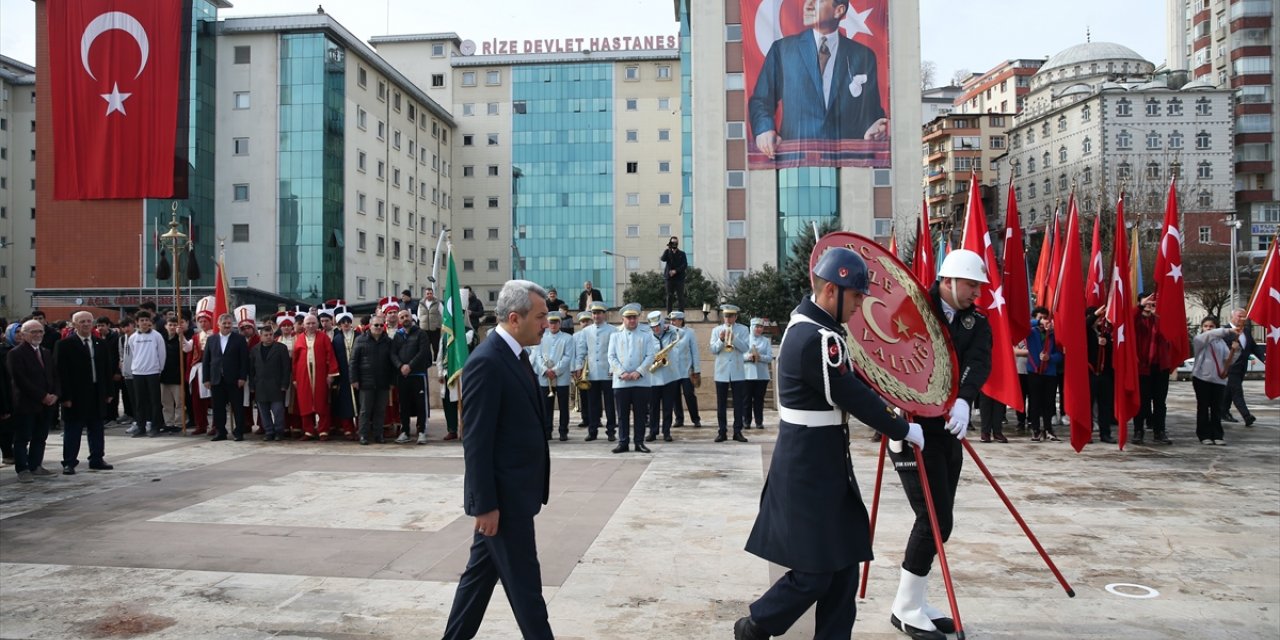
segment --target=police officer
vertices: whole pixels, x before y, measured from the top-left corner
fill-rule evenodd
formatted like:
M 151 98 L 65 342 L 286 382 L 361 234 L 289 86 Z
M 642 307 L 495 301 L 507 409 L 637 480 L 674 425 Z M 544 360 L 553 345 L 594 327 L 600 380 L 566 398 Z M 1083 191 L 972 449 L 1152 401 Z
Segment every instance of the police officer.
M 592 325 L 580 331 L 582 341 L 577 354 L 578 358 L 574 366 L 574 371 L 581 375 L 582 368 L 587 367 L 587 379 L 592 383 L 586 394 L 588 434 L 584 441 L 594 441 L 597 437 L 603 409 L 607 419 L 606 429 L 609 442 L 615 440 L 616 418 L 613 385 L 608 362 L 608 352 L 611 335 L 618 330 L 606 322 L 607 307 L 601 302 L 595 302 L 591 304 Z
M 749 428 L 752 416 L 757 429 L 763 429 L 763 409 L 768 386 L 773 355 L 770 339 L 764 335 L 764 321 L 760 318 L 752 318 L 750 322 L 751 333 L 748 350 L 743 354 L 744 368 L 747 381 L 747 410 L 743 420 L 745 428 Z
M 836 246 L 823 253 L 812 273 L 813 295 L 799 303 L 784 336 L 778 364 L 779 425 L 777 440 L 760 504 L 760 510 L 745 550 L 790 570 L 750 607 L 750 615 L 739 619 L 734 626 L 735 640 L 761 640 L 785 634 L 798 618 L 816 604 L 815 638 L 849 638 L 855 619 L 859 562 L 872 559 L 868 516 L 857 485 L 848 448 L 849 434 L 845 413 L 892 438 L 904 438 L 923 448 L 922 428 L 893 415 L 879 397 L 859 379 L 851 367 L 844 339 L 846 321 L 860 308 L 869 283 L 866 263 L 852 250 Z
M 715 356 L 715 366 L 714 377 L 716 389 L 718 430 L 715 442 L 724 442 L 726 438 L 728 394 L 733 393 L 733 440 L 740 442 L 748 442 L 741 432 L 746 417 L 747 405 L 747 389 L 743 357 L 749 346 L 748 328 L 737 323 L 739 308 L 731 304 L 725 304 L 720 307 L 723 324 L 712 329 L 709 344 L 710 350 Z
M 959 392 L 948 418 L 920 418 L 926 445 L 922 453 L 942 541 L 949 538 L 952 529 L 954 502 L 963 460 L 960 439 L 964 439 L 970 420 L 970 408 L 977 399 L 991 369 L 992 334 L 987 319 L 974 308 L 981 286 L 988 282 L 985 264 L 976 252 L 954 249 L 944 260 L 939 270 L 939 281 L 930 288 L 931 301 L 939 316 L 945 318 L 959 366 Z M 907 544 L 900 574 L 900 584 L 891 608 L 891 623 L 910 637 L 919 640 L 945 640 L 944 634 L 954 632 L 954 622 L 927 602 L 928 578 L 936 551 L 924 494 L 913 452 L 896 439 L 889 444 L 890 455 L 916 517 Z
M 678 330 L 668 325 L 660 311 L 651 311 L 647 317 L 656 345 L 657 351 L 671 347 L 665 356 L 666 362 L 651 373 L 651 382 L 648 431 L 645 441 L 652 442 L 657 439 L 660 418 L 663 438 L 665 442 L 672 442 L 671 431 L 674 408 L 679 402 L 680 384 L 678 367 L 683 363 L 683 359 L 674 353 L 684 347 Z
M 573 338 L 561 331 L 562 318 L 557 311 L 547 315 L 548 327 L 544 332 L 541 342 L 536 347 L 530 347 L 530 354 L 534 371 L 538 378 L 540 393 L 545 404 L 544 434 L 548 440 L 552 437 L 552 424 L 553 408 L 558 408 L 560 441 L 568 441 L 569 409 L 568 387 L 569 379 L 569 369 L 575 354 Z
M 634 451 L 646 453 L 651 452 L 644 443 L 644 432 L 646 427 L 652 374 L 649 369 L 653 363 L 657 344 L 651 333 L 639 330 L 640 305 L 633 303 L 622 306 L 624 328 L 610 336 L 608 354 L 609 368 L 613 377 L 613 393 L 617 406 L 619 424 L 618 445 L 611 451 L 616 454 L 628 451 L 630 441 L 634 439 Z M 632 431 L 634 419 L 634 438 Z
M 685 338 L 673 351 L 673 356 L 679 357 L 679 362 L 672 361 L 672 366 L 677 368 L 679 388 L 688 407 L 691 421 L 694 428 L 701 428 L 696 389 L 700 384 L 701 357 L 696 334 L 693 328 L 685 326 L 685 315 L 683 311 L 673 311 L 668 316 L 672 329 L 681 333 Z M 679 428 L 684 426 L 684 409 L 678 399 L 674 405 L 675 415 L 675 427 Z

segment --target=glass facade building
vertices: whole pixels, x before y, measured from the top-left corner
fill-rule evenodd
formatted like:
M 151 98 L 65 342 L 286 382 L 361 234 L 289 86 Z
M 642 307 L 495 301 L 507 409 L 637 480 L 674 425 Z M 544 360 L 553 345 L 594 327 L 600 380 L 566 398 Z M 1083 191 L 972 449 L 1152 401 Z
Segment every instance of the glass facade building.
M 682 145 L 681 178 L 682 191 L 681 198 L 682 246 L 686 252 L 691 267 L 695 263 L 693 232 L 693 113 L 691 80 L 692 76 L 692 38 L 688 2 L 680 2 L 678 8 L 680 20 L 679 40 L 680 44 L 681 86 L 681 137 Z
M 567 291 L 576 291 L 586 279 L 592 281 L 611 305 L 617 302 L 615 271 L 617 259 L 602 252 L 614 247 L 613 65 L 596 63 L 517 66 L 512 68 L 512 101 L 513 249 L 520 258 L 512 268 L 516 276 Z
M 343 296 L 343 174 L 345 81 L 345 50 L 322 33 L 287 33 L 280 36 L 279 80 L 278 213 L 278 294 L 312 302 Z
M 819 226 L 830 220 L 840 221 L 839 200 L 839 169 L 834 167 L 797 167 L 777 170 L 777 218 L 778 248 L 777 265 L 784 265 L 791 256 L 792 245 L 806 227 L 810 227 L 816 222 Z

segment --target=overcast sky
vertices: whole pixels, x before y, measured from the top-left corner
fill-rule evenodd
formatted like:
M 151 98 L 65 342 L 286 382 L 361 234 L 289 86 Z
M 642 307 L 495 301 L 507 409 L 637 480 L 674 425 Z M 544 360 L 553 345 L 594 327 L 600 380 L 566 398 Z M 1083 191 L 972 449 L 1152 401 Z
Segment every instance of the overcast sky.
M 1043 58 L 1085 40 L 1087 28 L 1092 31 L 1092 40 L 1124 44 L 1159 66 L 1164 60 L 1165 0 L 1024 0 L 1016 3 L 1008 0 L 920 0 L 922 59 L 937 63 L 937 84 L 946 84 L 958 68 L 982 72 L 1009 58 Z M 457 32 L 462 38 L 480 41 L 490 38 L 512 39 L 674 34 L 678 32 L 672 0 L 488 0 L 482 2 L 437 0 L 231 0 L 236 7 L 220 12 L 223 17 L 249 15 L 313 12 L 318 4 L 361 39 L 389 33 Z M 34 3 L 30 0 L 0 0 L 0 53 L 27 63 L 34 63 Z

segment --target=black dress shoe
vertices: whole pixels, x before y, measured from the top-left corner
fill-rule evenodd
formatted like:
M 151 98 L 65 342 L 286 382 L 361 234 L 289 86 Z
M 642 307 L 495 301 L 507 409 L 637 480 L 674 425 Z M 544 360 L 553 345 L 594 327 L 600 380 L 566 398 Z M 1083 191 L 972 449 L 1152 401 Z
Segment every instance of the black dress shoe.
M 368 439 L 362 436 L 359 440 L 359 444 L 362 445 L 369 445 L 370 443 Z
M 618 444 L 613 450 L 612 448 L 612 453 L 616 454 L 625 452 L 629 451 L 629 447 L 627 443 Z
M 1108 435 L 1109 436 L 1101 436 L 1100 439 L 1101 442 L 1111 444 L 1115 444 L 1116 440 L 1112 437 Z
M 62 465 L 62 475 L 75 475 L 76 472 L 74 466 Z
M 91 470 L 104 471 L 108 471 L 114 469 L 113 465 L 103 462 L 97 463 L 90 463 L 89 467 Z
M 559 435 L 559 441 L 564 442 L 564 441 L 568 441 L 569 437 L 568 437 L 567 433 L 563 433 Z
M 1251 428 L 1256 421 L 1256 417 L 1252 415 L 1249 416 L 1244 419 L 1244 426 Z
M 228 439 L 226 435 L 220 434 L 211 437 L 209 441 L 224 441 Z
M 700 422 L 694 422 L 693 425 L 694 428 L 701 428 L 701 426 Z
M 597 436 L 594 434 L 589 434 L 588 436 L 584 438 L 584 441 L 588 442 L 593 441 L 597 439 Z
M 244 440 L 244 437 L 241 435 L 235 435 L 233 438 L 234 441 L 239 442 Z
M 955 634 L 955 628 L 954 621 L 950 618 L 944 617 L 934 619 L 930 619 L 939 632 L 946 634 Z
M 758 627 L 749 616 L 740 618 L 735 622 L 734 629 L 734 640 L 769 640 L 769 635 Z
M 715 437 L 714 442 L 719 443 L 724 442 L 728 439 L 727 438 L 725 434 L 721 433 L 722 434 L 719 434 Z
M 1239 422 L 1233 415 L 1227 414 L 1222 417 L 1222 422 L 1235 423 Z
M 672 436 L 669 434 L 665 434 L 663 437 L 664 442 L 672 442 L 673 440 Z
M 634 445 L 634 449 L 636 452 L 647 453 L 651 453 L 651 450 L 645 445 L 641 442 L 637 441 Z
M 731 437 L 735 441 L 744 443 L 748 442 L 748 439 L 740 433 L 736 433 Z
M 645 440 L 647 442 L 652 442 L 656 441 L 656 434 L 650 434 L 646 435 Z
M 607 439 L 609 442 L 613 442 L 617 440 L 616 435 L 612 434 L 607 435 Z
M 904 623 L 894 615 L 891 614 L 891 624 L 896 628 L 914 640 L 946 640 L 946 636 L 941 631 L 929 631 L 913 627 Z

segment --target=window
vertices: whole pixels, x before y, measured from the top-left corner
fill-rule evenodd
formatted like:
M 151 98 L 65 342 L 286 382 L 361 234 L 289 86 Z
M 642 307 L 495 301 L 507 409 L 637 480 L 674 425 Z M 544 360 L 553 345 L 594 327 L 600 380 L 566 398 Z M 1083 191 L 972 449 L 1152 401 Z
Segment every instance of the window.
M 250 92 L 234 92 L 234 104 L 233 108 L 239 110 L 250 108 Z
M 394 186 L 399 187 L 401 182 L 400 183 L 400 179 L 401 173 L 399 168 L 393 168 L 393 178 L 392 182 Z
M 1127 163 L 1122 163 L 1117 166 L 1117 179 L 1122 180 L 1127 180 L 1132 178 L 1132 173 L 1131 164 Z
M 462 205 L 463 209 L 474 209 L 474 197 L 468 196 L 464 196 Z
M 669 161 L 658 161 L 658 173 L 669 173 L 671 164 Z
M 401 223 L 401 214 L 400 216 L 401 209 L 399 205 L 392 205 L 392 221 L 394 225 L 399 226 Z
M 387 86 L 385 82 L 379 79 L 378 83 L 378 87 L 377 96 L 380 101 L 386 101 L 387 93 Z
M 670 129 L 658 129 L 658 141 L 669 141 L 671 136 L 670 135 Z
M 627 81 L 635 81 L 639 80 L 640 75 L 638 66 L 626 66 L 624 73 L 624 79 Z
M 233 138 L 233 154 L 239 156 L 248 155 L 249 149 L 249 139 L 246 137 L 241 137 L 237 138 Z
M 1036 183 L 1032 182 L 1028 184 L 1028 193 L 1030 198 L 1036 198 L 1037 194 L 1037 189 L 1035 184 Z
M 367 126 L 367 112 L 363 108 L 357 107 L 356 122 L 358 128 L 362 130 L 366 130 Z
M 487 240 L 499 240 L 499 227 L 489 227 L 487 230 Z
M 657 69 L 657 80 L 670 80 L 672 76 L 671 71 L 671 65 L 658 65 L 656 71 Z
M 1034 157 L 1029 157 L 1027 162 L 1028 166 L 1028 173 L 1035 173 L 1037 166 L 1036 161 Z
M 474 272 L 474 260 L 470 259 L 463 259 L 463 272 Z
M 1042 125 L 1041 130 L 1041 134 L 1043 138 L 1048 138 L 1050 134 L 1050 123 L 1046 121 Z
M 384 121 L 379 120 L 377 124 L 377 138 L 380 140 L 385 140 L 386 132 L 386 125 Z
M 488 146 L 497 146 L 499 143 L 499 134 L 495 133 L 487 134 L 487 142 Z
M 463 134 L 463 146 L 474 146 L 474 134 Z
M 1145 108 L 1146 115 L 1150 117 L 1158 116 L 1160 113 L 1160 108 L 1159 101 L 1153 98 L 1147 100 Z
M 1131 102 L 1127 99 L 1119 99 L 1116 104 L 1116 115 L 1119 117 L 1129 117 L 1132 115 L 1131 108 Z
M 463 240 L 474 240 L 474 228 L 463 228 Z
M 1196 101 L 1196 107 L 1195 111 L 1197 116 L 1207 116 L 1212 115 L 1212 105 L 1210 99 L 1202 97 Z
M 487 204 L 489 209 L 495 209 L 499 207 L 499 196 L 489 196 L 487 200 Z
M 527 102 L 523 100 L 513 101 L 512 110 L 514 114 L 525 114 L 527 110 Z
M 1132 150 L 1132 135 L 1126 130 L 1122 130 L 1117 136 L 1117 150 Z
M 626 162 L 626 173 L 630 174 L 634 174 L 638 173 L 638 162 Z
M 490 70 L 486 72 L 486 84 L 490 86 L 501 85 L 501 72 L 498 70 Z
M 746 221 L 742 220 L 732 220 L 727 222 L 726 237 L 730 239 L 737 239 L 746 238 Z
M 386 240 L 384 236 L 378 235 L 376 239 L 376 255 L 380 256 L 384 256 L 386 249 Z
M 488 165 L 487 170 L 487 175 L 491 177 L 499 177 L 499 165 Z
M 249 201 L 249 184 L 233 184 L 233 200 L 239 202 Z
M 401 240 L 393 240 L 392 247 L 392 259 L 398 260 L 401 259 Z
M 359 67 L 357 74 L 357 85 L 363 88 L 367 86 L 367 70 L 363 67 Z
M 378 179 L 382 180 L 385 179 L 385 162 L 382 160 L 377 160 L 377 170 L 376 174 Z
M 658 204 L 662 206 L 671 205 L 671 193 L 658 193 Z
M 727 139 L 745 139 L 745 122 L 737 121 L 726 123 L 726 135 Z
M 393 132 L 393 148 L 399 150 L 401 147 L 401 133 L 398 129 Z
M 1201 161 L 1197 166 L 1197 179 L 1206 180 L 1212 179 L 1213 173 L 1211 161 Z
M 638 142 L 638 130 L 630 129 L 625 131 L 625 138 L 626 142 Z
M 738 42 L 742 41 L 742 24 L 731 24 L 725 26 L 725 42 Z
M 233 50 L 234 52 L 234 64 L 249 64 L 251 61 L 251 48 L 248 46 L 235 46 Z
M 639 194 L 634 192 L 630 193 L 627 193 L 625 197 L 626 206 L 639 206 Z
M 232 242 L 239 243 L 246 243 L 250 241 L 250 233 L 248 224 L 233 224 Z
M 386 204 L 384 200 L 378 199 L 376 202 L 376 218 L 379 220 L 385 220 L 385 212 Z
M 1057 120 L 1057 130 L 1060 132 L 1066 131 L 1067 127 L 1067 118 L 1064 116 L 1060 116 Z
M 1167 103 L 1166 112 L 1169 116 L 1179 116 L 1183 115 L 1183 107 L 1181 99 L 1177 98 L 1173 98 Z
M 445 85 L 445 78 L 444 74 L 431 74 L 431 88 L 443 88 Z
M 378 298 L 385 297 L 386 292 L 385 281 L 380 279 L 376 281 L 376 294 Z
M 728 188 L 745 188 L 745 183 L 746 171 L 738 171 L 728 171 L 726 175 L 727 184 Z
M 464 87 L 472 87 L 476 86 L 476 72 L 472 71 L 467 71 L 462 73 L 461 85 Z
M 1034 144 L 1035 140 L 1035 133 L 1034 129 L 1028 129 L 1026 133 L 1026 137 L 1027 137 L 1026 141 L 1028 145 Z
M 1092 148 L 1092 143 L 1091 138 L 1087 137 L 1082 140 L 1082 154 L 1087 155 L 1091 154 Z
M 1042 157 L 1042 162 L 1043 168 L 1047 170 L 1051 165 L 1051 156 L 1049 152 L 1045 151 Z
M 640 234 L 639 233 L 639 225 L 627 225 L 626 230 L 626 237 L 631 238 L 638 238 Z
M 1207 244 L 1211 242 L 1211 226 L 1200 226 L 1198 229 L 1198 241 L 1202 244 Z
M 670 109 L 670 99 L 666 97 L 660 97 L 657 101 L 657 106 L 659 111 L 666 111 Z
M 1199 150 L 1207 150 L 1211 148 L 1211 136 L 1206 130 L 1202 130 L 1196 134 L 1196 148 Z
M 1210 208 L 1212 205 L 1212 195 L 1210 191 L 1206 190 L 1201 190 L 1198 194 L 1197 203 L 1202 208 Z
M 1085 105 L 1081 110 L 1081 122 L 1087 122 L 1091 121 L 1091 106 Z
M 1082 171 L 1081 178 L 1081 182 L 1084 184 L 1088 184 L 1092 183 L 1093 177 L 1093 171 L 1092 167 L 1085 167 Z
M 367 279 L 363 277 L 357 277 L 357 296 L 362 299 L 367 297 Z
M 1068 155 L 1067 150 L 1065 146 L 1061 146 L 1059 150 L 1059 163 L 1066 163 Z
M 989 148 L 994 149 L 1005 149 L 1005 136 L 989 136 Z
M 1058 187 L 1060 192 L 1066 192 L 1068 185 L 1068 179 L 1066 174 L 1060 174 L 1058 182 Z
M 1239 115 L 1236 120 L 1236 133 L 1267 133 L 1272 131 L 1271 116 L 1267 114 L 1248 114 L 1246 115 Z
M 1169 134 L 1169 148 L 1175 150 L 1182 149 L 1184 137 L 1182 133 L 1176 130 Z
M 625 100 L 625 111 L 636 111 L 638 108 L 638 100 L 634 98 L 629 98 Z
M 1157 150 L 1161 148 L 1162 138 L 1160 133 L 1152 131 L 1147 133 L 1146 138 L 1146 148 L 1149 150 Z

